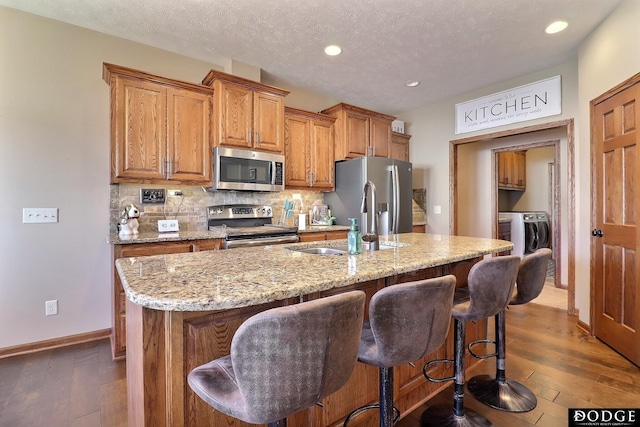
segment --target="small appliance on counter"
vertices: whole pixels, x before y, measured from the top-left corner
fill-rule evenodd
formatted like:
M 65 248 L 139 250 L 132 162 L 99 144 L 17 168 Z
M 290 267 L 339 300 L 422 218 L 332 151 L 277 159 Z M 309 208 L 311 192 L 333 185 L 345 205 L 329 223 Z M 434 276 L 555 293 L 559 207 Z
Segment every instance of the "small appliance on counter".
M 328 205 L 324 204 L 313 204 L 311 210 L 311 225 L 331 225 L 329 219 L 331 217 L 330 212 L 328 208 Z

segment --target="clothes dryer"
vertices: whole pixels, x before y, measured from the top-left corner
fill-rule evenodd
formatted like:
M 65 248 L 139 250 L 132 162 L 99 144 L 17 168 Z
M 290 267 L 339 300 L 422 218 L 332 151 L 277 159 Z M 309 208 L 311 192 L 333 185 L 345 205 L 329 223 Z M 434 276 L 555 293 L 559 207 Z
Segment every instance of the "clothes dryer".
M 549 248 L 551 239 L 550 227 L 547 213 L 540 211 L 533 211 L 529 212 L 498 212 L 501 219 L 511 219 L 511 240 L 514 245 L 514 249 L 510 253 L 522 257 L 541 248 Z

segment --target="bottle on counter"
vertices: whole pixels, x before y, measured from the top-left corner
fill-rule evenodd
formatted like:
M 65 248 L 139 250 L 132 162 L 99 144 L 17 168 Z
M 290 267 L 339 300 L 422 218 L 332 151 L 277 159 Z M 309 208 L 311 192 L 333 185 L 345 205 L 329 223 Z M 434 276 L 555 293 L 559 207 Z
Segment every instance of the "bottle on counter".
M 351 222 L 351 228 L 348 234 L 348 253 L 352 255 L 358 254 L 362 254 L 362 237 L 359 231 L 358 222 L 358 218 L 348 218 Z

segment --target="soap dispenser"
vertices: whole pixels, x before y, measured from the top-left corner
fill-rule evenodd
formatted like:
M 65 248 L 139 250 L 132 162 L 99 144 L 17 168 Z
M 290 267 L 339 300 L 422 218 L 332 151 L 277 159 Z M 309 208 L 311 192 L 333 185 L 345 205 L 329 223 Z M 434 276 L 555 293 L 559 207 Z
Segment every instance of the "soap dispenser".
M 348 253 L 352 255 L 358 254 L 362 254 L 362 239 L 361 234 L 358 227 L 358 218 L 348 218 L 351 222 L 351 228 L 348 234 Z

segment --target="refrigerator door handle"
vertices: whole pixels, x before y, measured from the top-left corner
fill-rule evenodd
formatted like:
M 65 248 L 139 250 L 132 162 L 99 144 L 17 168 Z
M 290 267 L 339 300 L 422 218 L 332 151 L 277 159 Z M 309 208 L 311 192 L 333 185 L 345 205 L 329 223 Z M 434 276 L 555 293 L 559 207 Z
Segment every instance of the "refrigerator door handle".
M 392 234 L 397 234 L 399 225 L 399 204 L 400 200 L 399 177 L 398 166 L 394 164 L 391 171 L 392 185 L 392 192 L 393 210 L 392 229 L 390 230 Z

